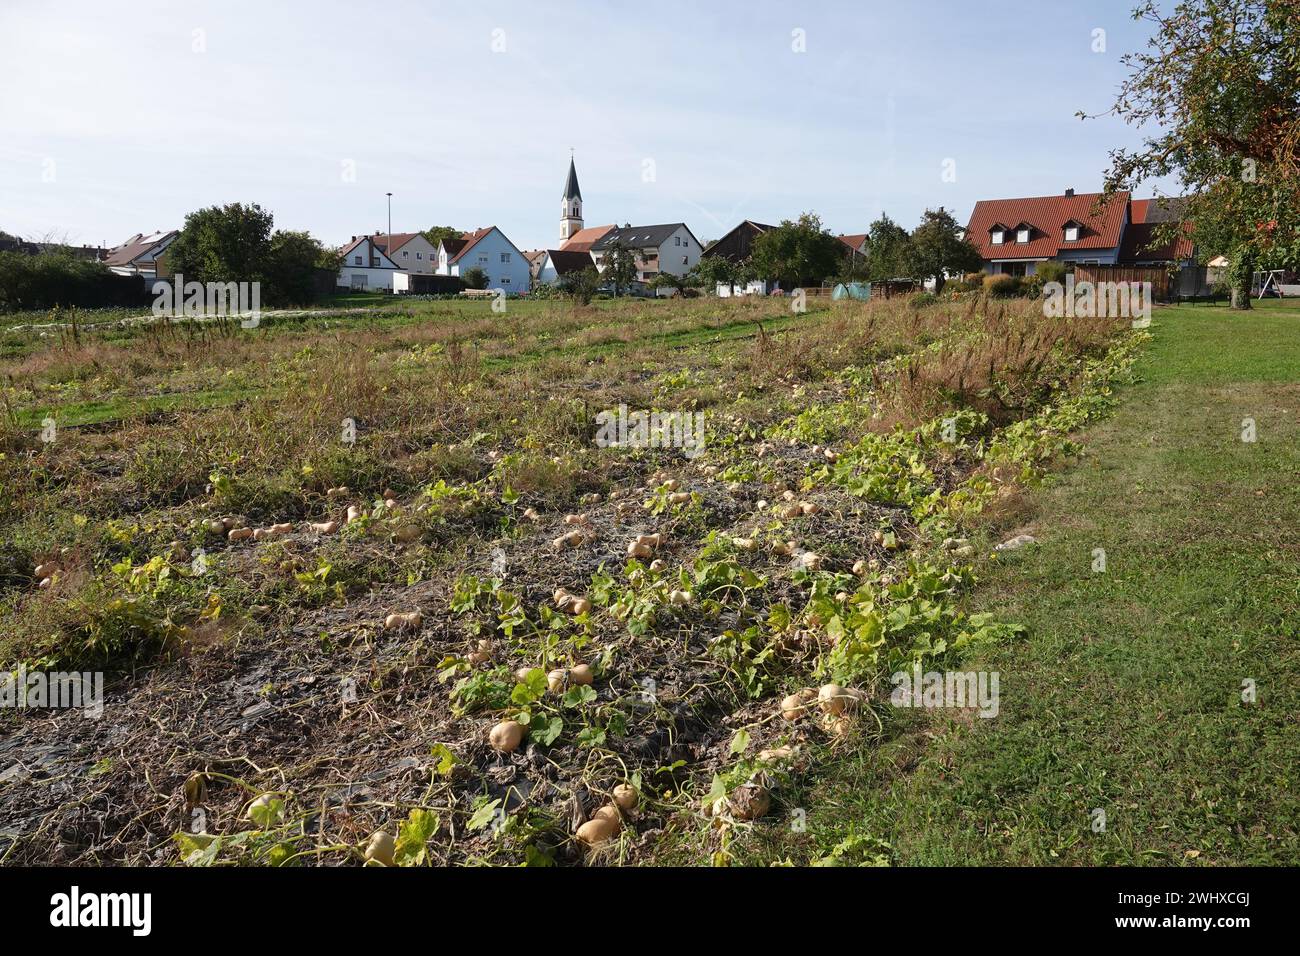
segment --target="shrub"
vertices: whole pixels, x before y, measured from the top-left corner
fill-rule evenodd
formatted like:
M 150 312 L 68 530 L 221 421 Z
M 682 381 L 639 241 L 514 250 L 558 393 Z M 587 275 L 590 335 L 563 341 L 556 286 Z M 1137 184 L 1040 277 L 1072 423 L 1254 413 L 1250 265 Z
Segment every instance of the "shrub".
M 924 291 L 913 295 L 909 298 L 908 303 L 912 309 L 917 310 L 935 305 L 939 300 L 937 295 L 928 291 Z
M 599 298 L 597 291 L 600 281 L 599 275 L 593 265 L 579 272 L 572 272 L 562 277 L 559 284 L 560 290 L 567 296 L 584 305 L 589 304 L 593 298 Z
M 140 277 L 115 275 L 101 263 L 77 259 L 69 255 L 53 252 L 33 256 L 19 252 L 0 252 L 0 312 L 27 310 L 46 310 L 58 307 L 94 308 L 144 306 L 152 300 L 145 283 Z
M 1046 261 L 1037 265 L 1035 278 L 1040 279 L 1040 285 L 1049 282 L 1063 282 L 1068 269 L 1066 263 L 1055 261 Z
M 1020 277 L 1003 274 L 993 274 L 985 277 L 983 281 L 985 291 L 992 297 L 1001 298 L 1015 297 L 1021 295 L 1023 283 Z

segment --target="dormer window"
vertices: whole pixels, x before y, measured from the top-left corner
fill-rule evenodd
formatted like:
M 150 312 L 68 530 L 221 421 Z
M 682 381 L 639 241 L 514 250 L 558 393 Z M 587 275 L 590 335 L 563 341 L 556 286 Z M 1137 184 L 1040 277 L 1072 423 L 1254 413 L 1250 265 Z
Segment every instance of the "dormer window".
M 992 244 L 1002 244 L 1004 241 L 1004 230 L 993 230 L 991 233 L 991 240 Z
M 996 221 L 990 228 L 990 244 L 997 245 L 1003 244 L 1006 240 L 1006 234 L 1009 230 L 1005 224 Z
M 1016 226 L 1016 243 L 1027 243 L 1031 240 L 1032 228 L 1030 224 L 1022 222 Z
M 1082 224 L 1076 220 L 1068 220 L 1063 226 L 1063 235 L 1064 241 L 1071 242 L 1078 241 L 1082 233 Z

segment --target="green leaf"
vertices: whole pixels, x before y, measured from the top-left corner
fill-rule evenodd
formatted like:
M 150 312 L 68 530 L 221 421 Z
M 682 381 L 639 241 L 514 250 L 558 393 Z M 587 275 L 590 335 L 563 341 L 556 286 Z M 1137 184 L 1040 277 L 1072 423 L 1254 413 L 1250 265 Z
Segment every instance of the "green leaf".
M 262 829 L 269 829 L 275 825 L 283 815 L 284 805 L 284 800 L 278 797 L 274 797 L 266 803 L 260 805 L 256 804 L 250 806 L 248 813 L 250 818 Z
M 221 846 L 221 838 L 205 834 L 191 834 L 183 832 L 173 833 L 173 839 L 183 862 L 189 866 L 209 866 L 214 863 Z
M 564 725 L 563 720 L 558 716 L 548 718 L 544 715 L 538 714 L 533 717 L 530 727 L 530 735 L 535 742 L 543 746 L 548 746 L 562 735 Z
M 520 707 L 526 706 L 541 698 L 547 690 L 547 680 L 546 673 L 539 668 L 532 668 L 522 681 L 516 684 L 511 693 L 511 702 Z
M 597 699 L 597 692 L 589 685 L 577 685 L 568 689 L 562 697 L 563 705 L 570 708 L 576 708 L 584 704 L 589 703 Z
M 449 776 L 458 761 L 455 755 L 446 745 L 439 743 L 431 746 L 431 755 L 438 759 L 435 769 L 435 773 L 440 776 Z
M 496 818 L 497 811 L 501 804 L 500 798 L 486 803 L 479 807 L 471 817 L 468 823 L 468 829 L 472 831 L 482 830 L 492 824 Z
M 525 859 L 524 866 L 529 867 L 552 867 L 556 865 L 554 859 L 534 845 L 530 844 L 525 849 Z
M 284 842 L 280 842 L 273 846 L 269 852 L 268 857 L 269 866 L 276 867 L 283 866 L 296 851 L 295 847 L 292 843 Z
M 407 819 L 400 824 L 394 852 L 394 860 L 398 866 L 410 866 L 423 865 L 427 858 L 427 845 L 439 829 L 440 821 L 438 815 L 426 810 L 417 808 L 411 810 Z
M 730 747 L 730 753 L 739 755 L 744 753 L 747 749 L 750 743 L 750 735 L 748 731 L 744 729 L 739 729 L 733 737 Z

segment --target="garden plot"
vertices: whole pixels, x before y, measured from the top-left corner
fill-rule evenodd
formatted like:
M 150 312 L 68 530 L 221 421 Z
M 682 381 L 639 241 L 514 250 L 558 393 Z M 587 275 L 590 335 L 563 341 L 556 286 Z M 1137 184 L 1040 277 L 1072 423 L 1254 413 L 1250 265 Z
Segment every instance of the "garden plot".
M 885 732 L 887 674 L 905 661 L 942 662 L 1006 629 L 960 610 L 971 576 L 962 525 L 1068 448 L 1066 434 L 1106 404 L 1101 394 L 1140 340 L 1099 321 L 1054 340 L 1034 332 L 1042 317 L 979 301 L 914 310 L 898 303 L 853 304 L 807 315 L 784 349 L 767 332 L 691 344 L 632 336 L 585 371 L 559 352 L 490 369 L 411 345 L 405 325 L 389 340 L 371 331 L 344 380 L 321 387 L 322 370 L 359 347 L 346 333 L 296 330 L 270 342 L 284 350 L 285 381 L 243 414 L 217 408 L 41 448 L 19 432 L 8 436 L 12 500 L 41 501 L 52 531 L 16 512 L 8 518 L 15 562 L 53 562 L 46 587 L 16 575 L 4 597 L 17 625 L 2 644 L 8 659 L 112 673 L 101 719 L 27 712 L 13 718 L 0 772 L 0 827 L 8 860 L 91 863 L 595 862 L 644 860 L 665 832 L 711 855 L 782 815 L 782 781 L 815 769 L 841 738 Z M 702 409 L 710 423 L 705 451 L 692 461 L 676 450 L 593 448 L 589 412 L 619 406 Z M 779 315 L 656 303 L 678 328 L 734 327 L 738 314 L 771 324 Z M 533 321 L 588 338 L 601 316 L 556 306 Z M 333 424 L 360 408 L 361 440 L 340 449 Z M 1018 329 L 1022 361 L 992 339 Z M 583 404 L 538 403 L 580 388 Z M 1007 362 L 974 376 L 990 348 Z M 219 360 L 201 344 L 186 362 Z M 507 356 L 503 340 L 483 348 Z

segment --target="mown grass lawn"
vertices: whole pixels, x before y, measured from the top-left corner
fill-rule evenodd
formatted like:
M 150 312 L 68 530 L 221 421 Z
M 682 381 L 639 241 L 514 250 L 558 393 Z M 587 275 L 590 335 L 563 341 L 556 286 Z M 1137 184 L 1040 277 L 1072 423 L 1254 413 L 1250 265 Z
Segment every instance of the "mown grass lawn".
M 1295 864 L 1300 861 L 1300 368 L 1300 307 L 1267 302 L 1247 315 L 1202 306 L 1162 309 L 1155 315 L 1154 340 L 1113 415 L 1081 437 L 1086 450 L 1052 484 L 1033 493 L 1022 524 L 1040 543 L 982 562 L 976 605 L 1028 628 L 1023 640 L 982 652 L 967 668 L 1000 672 L 1000 715 L 990 720 L 939 713 L 892 714 L 885 739 L 832 760 L 830 771 L 784 801 L 807 812 L 807 832 L 781 827 L 764 836 L 741 862 L 815 859 L 853 833 L 888 841 L 894 862 L 905 865 L 1022 864 Z M 1255 420 L 1256 441 L 1241 440 L 1246 418 Z M 1093 571 L 1097 548 L 1105 551 L 1105 572 Z M 1244 682 L 1253 682 L 1257 699 L 1243 702 Z

